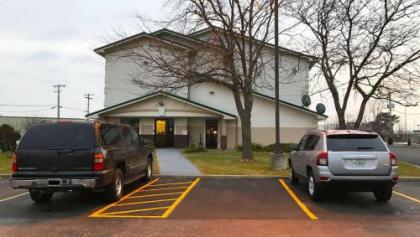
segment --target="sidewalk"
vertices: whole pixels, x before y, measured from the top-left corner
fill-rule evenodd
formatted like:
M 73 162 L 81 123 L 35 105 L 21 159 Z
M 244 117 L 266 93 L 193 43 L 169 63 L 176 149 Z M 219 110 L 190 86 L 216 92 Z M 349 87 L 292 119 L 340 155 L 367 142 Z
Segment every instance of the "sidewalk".
M 176 149 L 172 148 L 163 148 L 161 149 L 156 149 L 156 155 L 158 159 L 160 171 L 160 175 L 177 176 L 197 176 L 201 175 L 200 171 L 189 161 Z

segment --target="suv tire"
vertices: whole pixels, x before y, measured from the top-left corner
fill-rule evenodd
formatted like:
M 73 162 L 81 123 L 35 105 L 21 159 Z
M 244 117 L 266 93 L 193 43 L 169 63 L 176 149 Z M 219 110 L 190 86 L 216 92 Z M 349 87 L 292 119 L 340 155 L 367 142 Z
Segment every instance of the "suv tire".
M 53 196 L 53 194 L 52 192 L 48 192 L 37 190 L 29 190 L 30 196 L 33 201 L 37 203 L 43 203 L 50 202 Z
M 375 197 L 377 201 L 381 202 L 385 202 L 390 200 L 392 196 L 392 187 L 384 187 L 384 188 L 377 190 L 376 190 L 373 192 Z
M 148 158 L 147 163 L 146 170 L 145 168 L 144 174 L 144 178 L 142 178 L 146 181 L 148 181 L 152 179 L 153 162 L 151 158 Z
M 104 195 L 105 195 L 106 200 L 111 201 L 111 202 L 118 201 L 122 196 L 124 192 L 124 176 L 122 171 L 118 168 L 116 168 L 114 172 L 114 177 L 111 184 L 107 187 L 106 187 Z
M 299 179 L 296 175 L 293 168 L 292 163 L 290 166 L 289 173 L 290 183 L 293 185 L 297 185 L 299 183 Z
M 308 174 L 308 184 L 307 189 L 308 187 L 308 192 L 309 196 L 312 201 L 320 201 L 322 198 L 322 192 L 321 188 L 319 184 L 316 180 L 311 170 Z

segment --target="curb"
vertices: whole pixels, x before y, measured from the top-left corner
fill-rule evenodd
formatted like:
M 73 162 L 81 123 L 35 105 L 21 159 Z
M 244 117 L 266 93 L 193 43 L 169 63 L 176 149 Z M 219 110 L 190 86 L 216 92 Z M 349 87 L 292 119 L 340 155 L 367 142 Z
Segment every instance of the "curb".
M 12 175 L 10 174 L 4 173 L 0 173 L 0 177 L 3 178 L 8 178 Z
M 402 176 L 404 177 L 399 177 L 400 180 L 407 180 L 416 181 L 420 181 L 420 177 L 406 176 Z
M 191 175 L 178 175 L 180 176 L 174 175 L 159 175 L 156 177 L 165 178 L 198 178 L 196 177 L 205 178 L 250 178 L 254 179 L 273 178 L 287 178 L 287 176 L 269 175 L 195 175 L 197 176 Z
M 266 175 L 200 175 L 196 176 L 192 175 L 179 175 L 181 176 L 173 175 L 158 175 L 155 177 L 164 178 L 198 178 L 196 177 L 205 178 L 248 178 L 255 179 L 274 178 L 288 178 L 288 176 L 284 176 Z M 400 175 L 399 180 L 410 181 L 420 181 L 420 177 L 406 176 L 401 176 Z

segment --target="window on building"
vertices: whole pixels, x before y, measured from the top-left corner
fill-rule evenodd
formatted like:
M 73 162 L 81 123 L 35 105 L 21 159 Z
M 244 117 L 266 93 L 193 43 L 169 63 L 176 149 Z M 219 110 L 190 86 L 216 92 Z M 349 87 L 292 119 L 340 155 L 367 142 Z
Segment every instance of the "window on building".
M 140 119 L 138 118 L 120 118 L 120 122 L 121 124 L 125 124 L 129 125 L 133 127 L 137 133 L 139 133 Z

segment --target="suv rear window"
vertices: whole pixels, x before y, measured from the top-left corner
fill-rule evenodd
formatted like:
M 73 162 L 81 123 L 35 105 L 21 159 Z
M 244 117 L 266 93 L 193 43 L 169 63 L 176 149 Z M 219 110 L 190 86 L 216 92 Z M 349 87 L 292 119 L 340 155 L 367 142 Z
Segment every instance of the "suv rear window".
M 384 144 L 377 134 L 347 134 L 345 135 L 331 135 L 327 136 L 327 147 L 329 151 L 387 151 L 385 144 Z
M 52 123 L 50 124 L 44 124 L 35 126 L 28 130 L 28 131 L 23 137 L 19 144 L 19 148 L 25 149 L 42 148 L 89 148 L 94 147 L 95 142 L 94 133 L 92 125 L 88 124 L 78 123 Z

